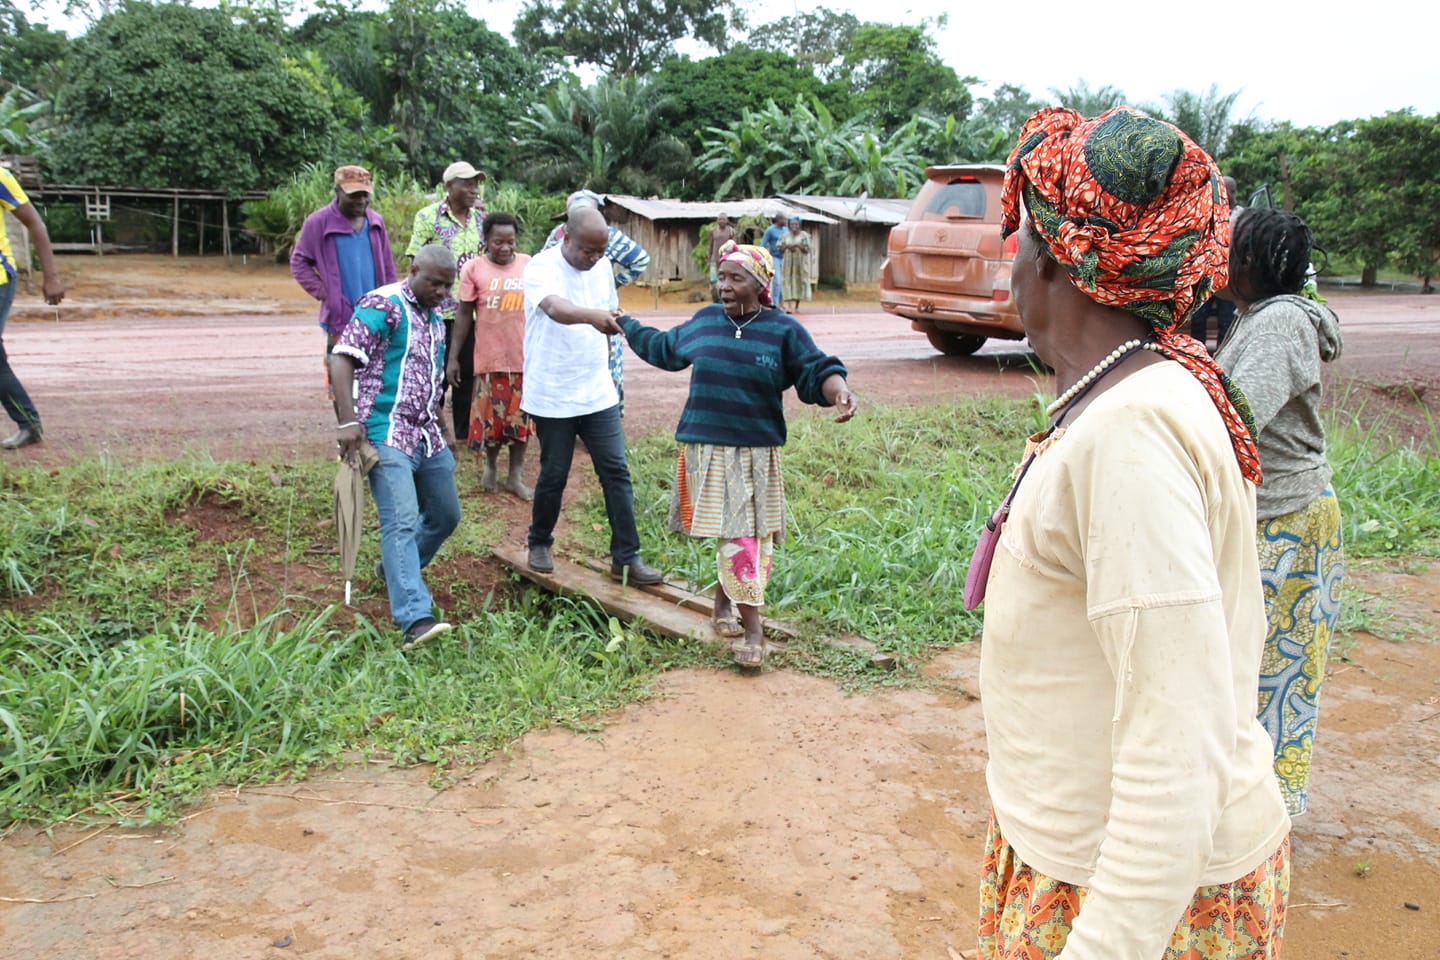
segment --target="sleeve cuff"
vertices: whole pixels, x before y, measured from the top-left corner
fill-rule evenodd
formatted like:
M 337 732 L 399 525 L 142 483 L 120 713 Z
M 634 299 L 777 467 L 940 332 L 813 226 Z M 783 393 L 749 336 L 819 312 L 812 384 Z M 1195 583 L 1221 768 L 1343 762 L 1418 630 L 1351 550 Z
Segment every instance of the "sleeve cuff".
M 350 357 L 356 360 L 359 366 L 363 367 L 368 366 L 368 356 L 364 351 L 357 347 L 346 344 L 336 344 L 332 349 L 332 353 Z

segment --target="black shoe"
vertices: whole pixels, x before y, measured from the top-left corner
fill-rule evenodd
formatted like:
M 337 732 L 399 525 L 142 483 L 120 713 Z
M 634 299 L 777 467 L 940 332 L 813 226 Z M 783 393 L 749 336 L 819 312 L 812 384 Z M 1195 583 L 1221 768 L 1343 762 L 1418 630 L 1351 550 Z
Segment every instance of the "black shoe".
M 377 561 L 374 568 L 374 578 L 379 581 L 384 582 L 385 580 L 383 561 Z
M 544 573 L 551 573 L 555 569 L 549 546 L 541 545 L 533 545 L 528 548 L 527 564 L 533 571 Z
M 653 584 L 662 582 L 663 574 L 659 569 L 645 565 L 642 561 L 637 558 L 626 564 L 612 563 L 610 574 L 612 580 L 634 584 Z
M 411 650 L 452 629 L 451 624 L 426 617 L 417 621 L 404 631 L 403 640 L 401 644 L 401 650 Z
M 28 427 L 22 427 L 13 435 L 0 441 L 0 448 L 9 449 L 17 449 L 41 442 L 43 438 L 43 431 L 38 423 Z

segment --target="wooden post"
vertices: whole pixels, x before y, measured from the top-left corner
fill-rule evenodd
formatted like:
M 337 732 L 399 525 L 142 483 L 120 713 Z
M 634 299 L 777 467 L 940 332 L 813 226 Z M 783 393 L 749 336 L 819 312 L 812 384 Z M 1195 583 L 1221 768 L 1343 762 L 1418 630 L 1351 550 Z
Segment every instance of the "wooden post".
M 97 256 L 103 256 L 103 221 L 97 219 L 95 222 L 95 252 Z
M 199 204 L 199 221 L 198 228 L 199 232 L 198 247 L 198 254 L 203 256 L 206 213 L 206 209 L 203 202 Z
M 231 241 L 228 217 L 228 199 L 221 199 L 222 213 L 222 248 L 228 264 L 230 263 L 231 257 Z
M 178 258 L 179 252 L 179 195 L 177 193 L 173 195 L 172 218 L 172 258 Z

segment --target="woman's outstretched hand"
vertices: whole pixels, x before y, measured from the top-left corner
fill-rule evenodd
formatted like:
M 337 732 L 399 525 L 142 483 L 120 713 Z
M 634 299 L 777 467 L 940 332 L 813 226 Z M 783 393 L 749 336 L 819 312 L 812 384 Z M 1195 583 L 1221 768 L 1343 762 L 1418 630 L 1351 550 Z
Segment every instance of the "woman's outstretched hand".
M 858 411 L 858 400 L 850 389 L 846 380 L 836 373 L 828 378 L 822 386 L 822 392 L 826 399 L 836 410 L 835 422 L 839 423 L 847 421 L 855 416 Z

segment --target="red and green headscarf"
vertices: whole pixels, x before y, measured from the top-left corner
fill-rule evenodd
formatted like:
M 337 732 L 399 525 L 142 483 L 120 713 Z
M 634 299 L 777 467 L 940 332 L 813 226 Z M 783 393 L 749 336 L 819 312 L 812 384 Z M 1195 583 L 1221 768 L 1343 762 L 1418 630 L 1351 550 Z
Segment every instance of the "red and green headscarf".
M 1008 161 L 1002 194 L 1004 235 L 1019 229 L 1022 200 L 1037 234 L 1074 285 L 1095 302 L 1133 312 L 1149 324 L 1160 353 L 1184 366 L 1200 381 L 1222 414 L 1243 474 L 1258 485 L 1262 479 L 1249 404 L 1200 343 L 1179 330 L 1194 309 L 1227 283 L 1231 220 L 1219 173 L 1212 159 L 1178 128 L 1127 107 L 1116 107 L 1091 120 L 1067 108 L 1045 108 L 1029 118 Z
M 760 246 L 736 243 L 733 239 L 724 243 L 718 251 L 719 262 L 732 262 L 738 264 L 760 284 L 759 301 L 763 306 L 773 306 L 771 294 L 771 284 L 774 274 L 773 260 L 768 250 Z

